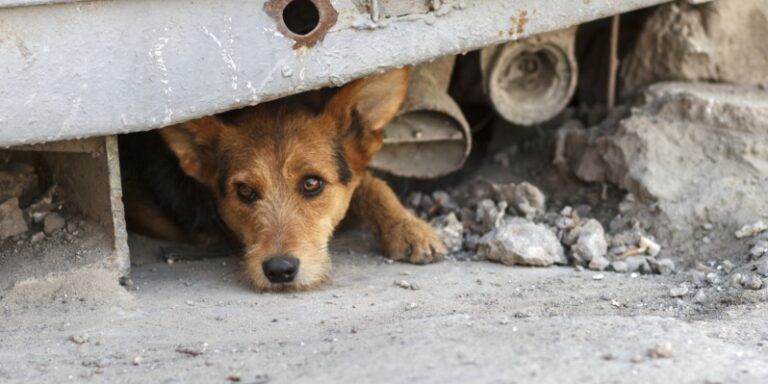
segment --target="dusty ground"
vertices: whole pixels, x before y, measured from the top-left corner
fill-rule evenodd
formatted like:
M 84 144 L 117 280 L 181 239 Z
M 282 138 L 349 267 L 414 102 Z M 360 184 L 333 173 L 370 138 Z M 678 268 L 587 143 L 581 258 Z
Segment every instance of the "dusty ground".
M 27 292 L 20 286 L 3 297 L 0 321 L 0 381 L 11 383 L 55 382 L 200 383 L 238 381 L 246 383 L 333 382 L 426 382 L 553 383 L 572 382 L 723 383 L 764 382 L 768 377 L 768 329 L 763 326 L 768 312 L 761 290 L 740 304 L 707 311 L 689 301 L 671 298 L 668 290 L 676 284 L 676 277 L 574 271 L 567 267 L 538 269 L 504 266 L 487 262 L 445 261 L 428 267 L 388 262 L 370 251 L 371 238 L 360 232 L 343 232 L 333 244 L 335 268 L 333 282 L 317 292 L 294 294 L 256 294 L 241 279 L 238 259 L 216 259 L 168 264 L 138 258 L 132 274 L 133 286 L 126 292 L 109 277 L 85 273 L 81 279 L 52 280 Z M 670 358 L 649 358 L 647 349 L 668 342 L 672 349 Z M 398 279 L 417 284 L 418 290 L 403 289 L 393 283 Z

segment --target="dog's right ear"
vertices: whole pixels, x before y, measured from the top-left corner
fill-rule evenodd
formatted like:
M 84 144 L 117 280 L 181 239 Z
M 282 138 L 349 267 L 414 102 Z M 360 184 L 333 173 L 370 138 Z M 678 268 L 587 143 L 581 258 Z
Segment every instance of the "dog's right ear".
M 211 189 L 215 186 L 217 161 L 216 154 L 221 132 L 226 128 L 225 124 L 215 117 L 209 116 L 160 129 L 159 133 L 177 158 L 180 166 L 185 173 Z

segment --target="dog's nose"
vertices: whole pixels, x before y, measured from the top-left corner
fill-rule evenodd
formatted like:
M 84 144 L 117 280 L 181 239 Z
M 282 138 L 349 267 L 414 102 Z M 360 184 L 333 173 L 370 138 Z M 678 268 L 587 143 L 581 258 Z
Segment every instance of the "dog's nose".
M 277 255 L 279 256 L 274 256 L 262 263 L 262 269 L 268 280 L 273 283 L 285 283 L 293 281 L 293 280 L 298 272 L 299 266 L 299 261 L 297 258 L 285 255 Z

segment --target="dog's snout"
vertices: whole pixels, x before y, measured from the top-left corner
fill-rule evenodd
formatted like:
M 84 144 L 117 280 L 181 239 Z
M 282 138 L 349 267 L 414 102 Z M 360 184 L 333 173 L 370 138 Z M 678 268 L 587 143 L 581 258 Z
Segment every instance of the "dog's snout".
M 295 257 L 284 255 L 278 255 L 270 258 L 262 263 L 262 268 L 265 275 L 271 283 L 287 283 L 293 281 L 299 270 L 299 260 Z

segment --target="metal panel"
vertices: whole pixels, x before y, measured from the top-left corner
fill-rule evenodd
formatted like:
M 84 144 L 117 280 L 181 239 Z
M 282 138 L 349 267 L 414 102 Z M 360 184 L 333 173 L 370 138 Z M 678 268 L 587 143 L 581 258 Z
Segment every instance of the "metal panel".
M 4 0 L 0 8 L 0 145 L 24 144 L 149 129 L 260 102 L 301 91 L 344 82 L 375 72 L 547 31 L 551 31 L 617 13 L 665 2 L 661 0 L 476 0 L 432 1 L 431 12 L 386 18 L 391 1 L 332 0 L 339 19 L 322 41 L 312 46 L 293 49 L 294 42 L 277 31 L 275 21 L 264 12 L 262 0 L 123 0 L 78 2 L 6 8 L 2 6 L 40 3 L 35 0 Z M 377 11 L 376 22 L 367 11 Z

